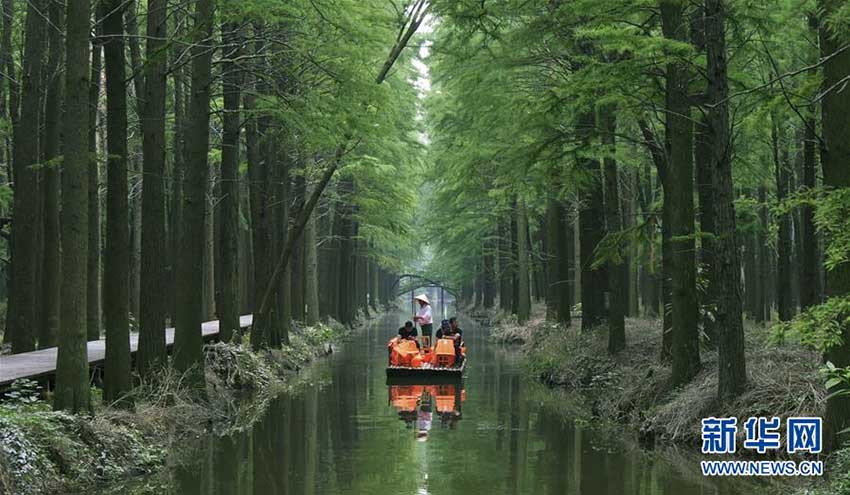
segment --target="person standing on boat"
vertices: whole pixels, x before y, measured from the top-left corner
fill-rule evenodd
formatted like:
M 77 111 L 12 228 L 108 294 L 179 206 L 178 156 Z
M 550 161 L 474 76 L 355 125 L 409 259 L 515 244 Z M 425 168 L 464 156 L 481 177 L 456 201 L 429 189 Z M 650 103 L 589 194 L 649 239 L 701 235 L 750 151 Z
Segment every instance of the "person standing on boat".
M 429 300 L 425 294 L 420 294 L 413 299 L 419 303 L 420 307 L 417 313 L 414 317 L 414 322 L 418 323 L 422 331 L 422 336 L 426 337 L 430 340 L 432 336 L 432 312 Z

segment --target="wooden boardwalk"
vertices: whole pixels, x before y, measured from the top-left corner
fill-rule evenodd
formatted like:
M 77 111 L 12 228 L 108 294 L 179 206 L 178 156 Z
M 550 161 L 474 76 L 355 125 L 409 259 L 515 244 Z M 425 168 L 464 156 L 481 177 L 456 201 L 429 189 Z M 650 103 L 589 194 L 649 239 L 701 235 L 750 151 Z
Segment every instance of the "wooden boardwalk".
M 43 380 L 52 378 L 56 371 L 57 347 L 53 347 L 35 351 L 11 355 L 0 356 L 0 390 L 7 388 L 15 380 L 26 378 L 36 380 Z M 88 342 L 88 359 L 90 367 L 95 367 L 103 364 L 105 357 L 105 339 Z M 202 330 L 204 342 L 216 340 L 219 333 L 219 320 L 202 323 Z M 166 329 L 166 344 L 169 352 L 173 346 L 174 336 L 174 328 L 170 327 Z M 130 336 L 130 344 L 131 354 L 135 354 L 138 346 L 138 334 L 133 332 Z M 252 315 L 242 315 L 240 319 L 240 328 L 250 327 L 252 322 Z

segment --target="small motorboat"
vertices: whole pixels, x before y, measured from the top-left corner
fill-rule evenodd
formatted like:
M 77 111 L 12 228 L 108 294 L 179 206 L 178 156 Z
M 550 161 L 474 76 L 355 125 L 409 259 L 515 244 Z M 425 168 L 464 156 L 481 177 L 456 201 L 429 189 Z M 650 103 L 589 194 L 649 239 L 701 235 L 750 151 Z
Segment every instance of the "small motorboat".
M 389 361 L 386 371 L 388 377 L 406 377 L 451 378 L 455 379 L 461 377 L 467 363 L 466 348 L 462 346 L 461 351 L 463 358 L 460 362 L 456 363 L 454 341 L 447 339 L 439 339 L 432 348 L 426 336 L 420 345 L 413 340 L 395 337 L 388 342 Z

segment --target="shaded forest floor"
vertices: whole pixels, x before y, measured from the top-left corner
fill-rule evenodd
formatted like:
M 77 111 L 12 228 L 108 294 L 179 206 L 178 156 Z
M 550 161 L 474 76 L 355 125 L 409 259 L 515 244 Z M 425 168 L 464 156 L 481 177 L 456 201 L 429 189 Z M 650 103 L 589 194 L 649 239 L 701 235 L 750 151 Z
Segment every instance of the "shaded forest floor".
M 91 418 L 52 411 L 50 403 L 40 398 L 35 382 L 17 382 L 17 388 L 0 403 L 0 493 L 89 493 L 96 487 L 102 487 L 157 472 L 165 465 L 180 465 L 181 456 L 191 456 L 199 442 L 211 432 L 222 435 L 249 427 L 262 416 L 269 402 L 282 392 L 300 386 L 298 370 L 311 361 L 332 351 L 330 346 L 349 336 L 353 332 L 333 321 L 326 324 L 294 330 L 290 335 L 290 345 L 280 350 L 251 352 L 247 333 L 241 345 L 219 343 L 205 346 L 206 397 L 201 397 L 186 387 L 178 373 L 164 371 L 155 382 L 138 386 L 131 396 L 135 405 L 132 411 L 103 404 L 100 389 L 92 388 L 95 413 Z
M 745 323 L 747 363 L 749 386 L 746 392 L 733 402 L 722 404 L 716 399 L 717 381 L 717 351 L 703 347 L 701 354 L 704 368 L 690 384 L 677 388 L 670 387 L 671 369 L 660 362 L 661 320 L 631 318 L 626 321 L 627 347 L 616 356 L 609 356 L 607 350 L 607 330 L 603 327 L 593 332 L 581 333 L 578 318 L 567 328 L 546 321 L 544 307 L 535 307 L 530 322 L 520 327 L 512 317 L 501 317 L 494 322 L 492 336 L 496 341 L 519 345 L 526 356 L 528 369 L 533 376 L 549 386 L 579 392 L 594 419 L 624 425 L 633 430 L 643 446 L 682 444 L 699 452 L 701 441 L 701 419 L 709 416 L 746 418 L 752 416 L 823 416 L 826 395 L 818 371 L 822 356 L 793 343 L 777 344 L 769 340 L 769 329 L 750 322 Z M 825 463 L 832 483 L 808 487 L 806 493 L 850 494 L 850 448 L 834 453 Z M 744 430 L 739 428 L 738 446 L 743 442 Z

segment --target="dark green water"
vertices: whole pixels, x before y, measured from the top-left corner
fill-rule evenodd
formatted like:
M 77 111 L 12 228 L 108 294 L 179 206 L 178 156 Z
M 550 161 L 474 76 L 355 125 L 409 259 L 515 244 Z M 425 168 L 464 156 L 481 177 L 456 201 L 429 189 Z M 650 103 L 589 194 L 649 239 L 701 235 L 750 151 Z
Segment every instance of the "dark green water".
M 689 494 L 737 495 L 753 493 L 753 489 L 705 480 L 698 472 L 698 458 L 687 455 L 649 454 L 617 441 L 616 435 L 578 427 L 540 405 L 541 387 L 524 379 L 514 353 L 487 342 L 482 330 L 464 321 L 465 334 L 470 352 L 462 388 L 389 388 L 385 378 L 386 342 L 399 326 L 400 317 L 387 317 L 344 345 L 330 358 L 316 364 L 308 372 L 316 383 L 297 394 L 278 398 L 253 430 L 233 437 L 208 439 L 206 452 L 198 452 L 196 465 L 173 472 L 174 490 L 182 494 L 398 494 L 473 495 L 526 494 L 604 494 L 674 495 Z M 421 392 L 427 392 L 417 408 L 415 398 Z

